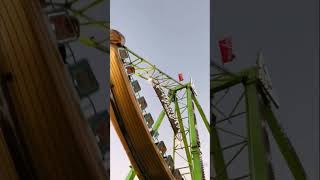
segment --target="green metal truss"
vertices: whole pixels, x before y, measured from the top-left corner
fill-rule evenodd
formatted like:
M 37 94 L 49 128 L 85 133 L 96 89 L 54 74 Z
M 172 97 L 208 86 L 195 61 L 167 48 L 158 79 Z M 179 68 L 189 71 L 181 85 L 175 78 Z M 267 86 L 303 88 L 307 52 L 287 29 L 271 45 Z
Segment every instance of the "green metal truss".
M 185 165 L 180 165 L 182 166 L 175 169 L 184 170 L 183 177 L 190 177 L 194 180 L 200 180 L 204 179 L 204 175 L 199 141 L 194 105 L 197 109 L 209 133 L 210 125 L 197 99 L 192 86 L 191 83 L 182 84 L 159 69 L 154 65 L 138 55 L 126 47 L 122 47 L 128 54 L 128 58 L 123 59 L 125 66 L 133 66 L 136 72 L 133 74 L 145 80 L 154 80 L 158 82 L 163 90 L 167 93 L 176 115 L 178 120 L 179 130 L 175 135 L 174 133 L 173 142 L 174 146 L 173 151 L 173 158 L 175 162 L 179 158 L 185 159 Z M 155 135 L 165 118 L 166 114 L 164 110 L 162 110 L 155 123 L 152 128 L 151 135 Z M 135 176 L 134 170 L 131 168 L 125 180 L 133 180 Z
M 154 65 L 138 55 L 128 48 L 127 47 L 123 47 L 128 53 L 129 57 L 126 61 L 127 65 L 133 66 L 135 69 L 135 75 L 140 77 L 146 80 L 151 80 L 149 79 L 155 80 L 161 84 L 161 87 L 166 89 L 167 91 L 181 88 L 184 85 L 165 73 L 159 69 Z
M 211 77 L 211 95 L 215 95 L 224 91 L 226 93 L 217 100 L 212 100 L 211 104 L 213 113 L 211 117 L 220 117 L 220 118 L 211 123 L 211 145 L 210 150 L 212 158 L 212 163 L 215 174 L 211 178 L 216 180 L 239 179 L 249 178 L 253 180 L 268 180 L 272 178 L 268 164 L 267 154 L 262 135 L 263 135 L 262 119 L 265 119 L 272 134 L 293 176 L 297 180 L 303 180 L 307 179 L 304 169 L 296 153 L 289 140 L 280 126 L 277 119 L 272 110 L 272 106 L 276 106 L 272 100 L 270 100 L 270 95 L 263 90 L 263 83 L 258 75 L 259 68 L 255 66 L 244 70 L 238 73 L 229 73 L 228 71 L 224 71 Z M 221 134 L 217 132 L 228 133 L 235 136 L 243 137 L 235 132 L 227 131 L 219 125 L 224 122 L 243 115 L 246 114 L 246 118 L 247 136 L 242 138 L 244 140 L 226 147 L 221 147 Z M 236 178 L 230 178 L 227 169 L 233 161 L 241 152 L 246 147 L 248 150 L 249 171 Z M 226 114 L 218 108 L 218 105 L 229 91 L 229 88 L 241 84 L 244 89 L 244 93 L 240 96 L 236 104 L 230 114 Z M 238 147 L 241 146 L 232 158 L 226 163 L 224 159 L 224 150 L 232 148 Z M 235 113 L 242 99 L 245 99 L 245 112 Z

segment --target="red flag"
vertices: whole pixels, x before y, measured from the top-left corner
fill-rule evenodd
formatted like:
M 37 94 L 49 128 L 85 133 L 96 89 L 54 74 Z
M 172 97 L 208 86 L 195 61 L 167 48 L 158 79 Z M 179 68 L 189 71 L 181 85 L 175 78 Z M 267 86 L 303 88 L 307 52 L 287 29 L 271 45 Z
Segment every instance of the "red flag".
M 235 57 L 235 56 L 232 51 L 232 41 L 231 37 L 225 37 L 225 38 L 219 41 L 219 45 L 221 56 L 222 61 L 223 65 L 225 63 L 231 62 Z
M 184 79 L 183 78 L 183 74 L 180 72 L 178 75 L 179 81 L 183 81 Z

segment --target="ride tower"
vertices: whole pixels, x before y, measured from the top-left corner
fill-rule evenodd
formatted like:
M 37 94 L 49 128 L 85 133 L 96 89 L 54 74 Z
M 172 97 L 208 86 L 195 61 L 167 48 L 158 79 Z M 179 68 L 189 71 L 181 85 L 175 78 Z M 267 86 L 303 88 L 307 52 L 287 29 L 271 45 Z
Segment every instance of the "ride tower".
M 275 114 L 280 105 L 277 97 L 274 92 L 269 74 L 263 59 L 262 52 L 258 53 L 256 66 L 234 73 L 219 64 L 212 62 L 213 69 L 210 71 L 215 73 L 211 75 L 211 83 L 210 87 L 211 95 L 211 135 L 210 139 L 211 169 L 211 179 L 217 180 L 234 179 L 270 180 L 275 179 L 275 175 L 271 160 L 271 149 L 269 140 L 269 136 L 272 135 L 277 145 L 291 172 L 294 179 L 301 180 L 307 179 L 304 169 L 294 149 L 279 122 Z M 233 142 L 227 145 L 226 141 Z M 246 149 L 248 153 L 241 153 L 245 151 Z M 235 175 L 235 172 L 241 172 L 242 172 Z

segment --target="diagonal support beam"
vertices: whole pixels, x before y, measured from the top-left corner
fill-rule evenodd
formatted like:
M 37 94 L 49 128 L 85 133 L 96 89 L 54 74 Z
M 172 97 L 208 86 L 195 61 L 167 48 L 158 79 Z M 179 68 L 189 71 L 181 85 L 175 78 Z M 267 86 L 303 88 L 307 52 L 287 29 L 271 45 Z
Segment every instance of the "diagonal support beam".
M 210 133 L 210 125 L 203 111 L 203 110 L 198 101 L 194 95 L 192 95 L 192 99 L 195 104 L 202 119 L 209 133 Z
M 186 134 L 184 129 L 185 129 L 183 124 L 183 120 L 182 119 L 180 110 L 177 98 L 175 98 L 175 107 L 177 115 L 178 120 L 179 122 L 180 130 L 182 137 L 184 145 L 184 147 L 188 162 L 190 170 L 191 173 L 192 171 L 192 160 L 191 155 L 189 149 L 188 140 L 187 142 Z
M 224 180 L 229 179 L 228 176 L 226 169 L 226 166 L 223 153 L 220 142 L 220 139 L 214 123 L 216 121 L 215 118 L 216 118 L 214 114 L 212 114 L 211 117 L 212 118 L 211 123 L 210 142 L 210 146 L 211 162 L 212 162 L 216 177 L 215 180 Z M 219 175 L 219 176 L 216 175 L 220 174 Z
M 190 134 L 189 133 L 190 139 L 191 150 L 192 158 L 192 163 L 193 167 L 192 170 L 193 178 L 197 180 L 201 180 L 202 178 L 201 161 L 200 157 L 200 153 L 199 146 L 197 140 L 196 124 L 193 107 L 192 100 L 192 95 L 191 88 L 189 87 L 186 89 L 187 93 L 187 98 L 188 114 Z
M 136 175 L 136 174 L 133 168 L 131 167 L 130 166 L 130 170 L 128 174 L 125 179 L 126 180 L 134 180 L 134 179 Z
M 248 77 L 248 79 L 245 85 L 246 108 L 247 112 L 247 126 L 248 140 L 249 162 L 252 180 L 268 180 L 267 162 L 266 155 L 263 142 L 262 134 L 262 130 L 261 117 L 259 113 L 259 108 L 257 84 L 255 80 L 255 71 L 252 71 Z
M 105 0 L 96 0 L 90 3 L 86 6 L 82 8 L 79 10 L 78 11 L 79 13 L 83 13 L 91 8 L 92 8 L 97 5 L 104 1 Z
M 282 155 L 286 161 L 291 172 L 293 176 L 296 180 L 306 180 L 307 178 L 305 171 L 302 165 L 296 152 L 292 146 L 288 138 L 283 130 L 280 125 L 270 107 L 266 105 L 262 105 L 264 117 L 266 118 L 269 127 Z

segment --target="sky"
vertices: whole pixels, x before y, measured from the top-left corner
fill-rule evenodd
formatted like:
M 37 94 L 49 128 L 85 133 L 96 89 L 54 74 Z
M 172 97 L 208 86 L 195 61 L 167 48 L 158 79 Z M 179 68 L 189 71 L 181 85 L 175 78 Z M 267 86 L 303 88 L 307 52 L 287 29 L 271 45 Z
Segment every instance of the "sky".
M 198 94 L 198 99 L 207 117 L 209 117 L 209 19 L 209 0 L 201 0 L 196 2 L 191 0 L 183 1 L 172 1 L 168 0 L 158 1 L 136 0 L 137 1 L 123 0 L 111 1 L 111 28 L 116 29 L 122 33 L 126 38 L 126 46 L 155 65 L 160 69 L 176 79 L 179 72 L 183 73 L 185 79 L 188 80 L 192 77 Z M 129 161 L 115 132 L 112 126 L 111 131 L 111 180 L 125 178 L 129 170 Z M 148 110 L 152 115 L 155 120 L 161 110 L 161 105 L 154 92 L 148 83 L 140 81 L 142 88 L 142 93 L 146 98 L 148 105 Z M 199 130 L 206 175 L 208 180 L 209 164 L 209 136 L 203 124 L 198 116 Z M 170 148 L 171 130 L 167 121 L 159 129 L 160 139 L 169 139 L 165 143 Z
M 219 62 L 219 51 L 217 47 L 217 40 L 226 35 L 231 35 L 233 39 L 233 44 L 234 52 L 237 58 L 231 63 L 224 66 L 234 71 L 254 65 L 256 58 L 257 51 L 262 49 L 274 87 L 280 100 L 280 108 L 276 113 L 279 120 L 297 152 L 300 158 L 310 180 L 314 180 L 319 179 L 319 101 L 319 1 L 315 0 L 303 1 L 291 1 L 287 0 L 281 1 L 272 0 L 266 1 L 261 1 L 247 0 L 243 1 L 215 0 L 211 5 L 211 58 Z M 272 148 L 273 163 L 276 173 L 277 179 L 293 179 L 290 174 L 282 158 L 277 150 L 273 141 Z

